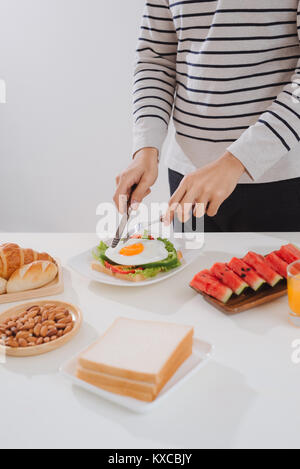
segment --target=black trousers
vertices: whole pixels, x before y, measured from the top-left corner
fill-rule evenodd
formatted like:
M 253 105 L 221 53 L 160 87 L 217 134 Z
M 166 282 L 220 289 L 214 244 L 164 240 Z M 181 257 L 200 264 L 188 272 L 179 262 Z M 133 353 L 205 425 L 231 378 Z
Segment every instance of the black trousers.
M 227 200 L 221 206 L 218 213 L 215 217 L 209 217 L 205 214 L 204 223 L 205 232 L 300 232 L 300 178 L 269 183 L 249 184 L 239 184 L 235 190 Z M 169 182 L 171 195 L 175 192 L 177 188 L 184 176 L 177 172 L 169 169 Z

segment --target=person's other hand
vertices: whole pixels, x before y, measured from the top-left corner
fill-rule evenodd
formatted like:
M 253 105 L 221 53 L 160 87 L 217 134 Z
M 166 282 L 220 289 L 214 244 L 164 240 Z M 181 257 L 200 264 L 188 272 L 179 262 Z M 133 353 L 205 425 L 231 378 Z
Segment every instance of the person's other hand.
M 165 222 L 167 225 L 171 223 L 176 213 L 180 222 L 185 222 L 191 217 L 192 208 L 195 216 L 199 218 L 206 214 L 212 217 L 216 215 L 221 205 L 231 194 L 234 190 L 241 176 L 245 172 L 245 168 L 241 162 L 228 151 L 223 156 L 216 161 L 184 177 L 178 188 L 169 201 L 169 207 L 165 217 Z
M 131 206 L 135 211 L 138 207 L 139 203 L 151 192 L 151 188 L 157 179 L 158 175 L 158 150 L 154 148 L 143 148 L 136 153 L 133 160 L 127 169 L 117 176 L 116 180 L 117 188 L 113 199 L 120 213 L 125 213 L 127 206 L 127 202 L 130 196 L 133 186 L 136 186 L 131 196 Z

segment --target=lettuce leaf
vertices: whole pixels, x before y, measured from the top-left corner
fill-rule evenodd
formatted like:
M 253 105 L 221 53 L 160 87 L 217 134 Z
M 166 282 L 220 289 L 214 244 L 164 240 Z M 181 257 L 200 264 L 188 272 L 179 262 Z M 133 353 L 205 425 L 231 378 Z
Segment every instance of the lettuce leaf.
M 147 268 L 153 268 L 160 267 L 164 270 L 162 271 L 167 271 L 177 267 L 181 265 L 177 255 L 177 252 L 172 242 L 167 239 L 160 238 L 156 238 L 163 242 L 167 251 L 169 253 L 167 258 L 161 261 L 145 264 L 142 266 L 146 269 Z
M 134 277 L 135 276 L 141 274 L 146 278 L 148 278 L 155 277 L 160 271 L 161 273 L 161 268 L 159 267 L 155 267 L 157 268 L 151 268 L 145 269 L 138 271 L 134 274 L 128 274 Z
M 108 248 L 108 247 L 102 240 L 100 243 L 92 253 L 92 254 L 94 258 L 102 263 L 103 266 L 106 260 L 107 262 L 108 260 L 105 255 L 105 253 Z

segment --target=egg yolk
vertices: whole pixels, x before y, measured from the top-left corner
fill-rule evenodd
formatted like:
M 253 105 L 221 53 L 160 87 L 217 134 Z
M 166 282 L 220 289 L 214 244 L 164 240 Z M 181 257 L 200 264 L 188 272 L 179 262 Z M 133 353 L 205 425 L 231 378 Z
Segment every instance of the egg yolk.
M 144 250 L 144 245 L 141 243 L 136 243 L 122 248 L 119 253 L 122 255 L 126 256 L 130 256 L 137 255 L 143 252 Z

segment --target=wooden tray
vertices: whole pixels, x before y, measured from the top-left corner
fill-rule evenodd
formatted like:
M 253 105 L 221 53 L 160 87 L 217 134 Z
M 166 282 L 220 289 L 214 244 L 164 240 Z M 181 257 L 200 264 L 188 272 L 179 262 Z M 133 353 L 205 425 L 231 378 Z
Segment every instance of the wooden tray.
M 0 304 L 11 303 L 20 301 L 29 300 L 36 298 L 39 298 L 51 296 L 62 293 L 64 290 L 63 275 L 62 268 L 61 264 L 59 260 L 55 259 L 58 269 L 58 273 L 55 279 L 50 283 L 43 287 L 37 289 L 20 292 L 0 295 Z
M 19 357 L 26 357 L 39 355 L 50 352 L 62 346 L 71 340 L 78 332 L 82 323 L 82 314 L 79 308 L 71 304 L 59 301 L 49 300 L 44 300 L 42 301 L 38 301 L 22 304 L 11 308 L 0 314 L 0 323 L 1 323 L 11 316 L 17 315 L 29 307 L 36 305 L 41 306 L 48 303 L 52 303 L 58 306 L 66 307 L 72 313 L 74 324 L 72 331 L 64 336 L 52 342 L 36 346 L 24 348 L 14 348 L 2 346 L 0 344 L 0 353 L 8 356 Z
M 260 305 L 265 304 L 274 300 L 287 294 L 287 284 L 286 280 L 281 280 L 275 287 L 271 287 L 267 285 L 263 285 L 257 292 L 249 289 L 244 293 L 239 296 L 234 296 L 225 304 L 196 289 L 192 287 L 196 292 L 202 295 L 206 301 L 214 306 L 225 314 L 230 315 L 240 313 L 253 308 Z

